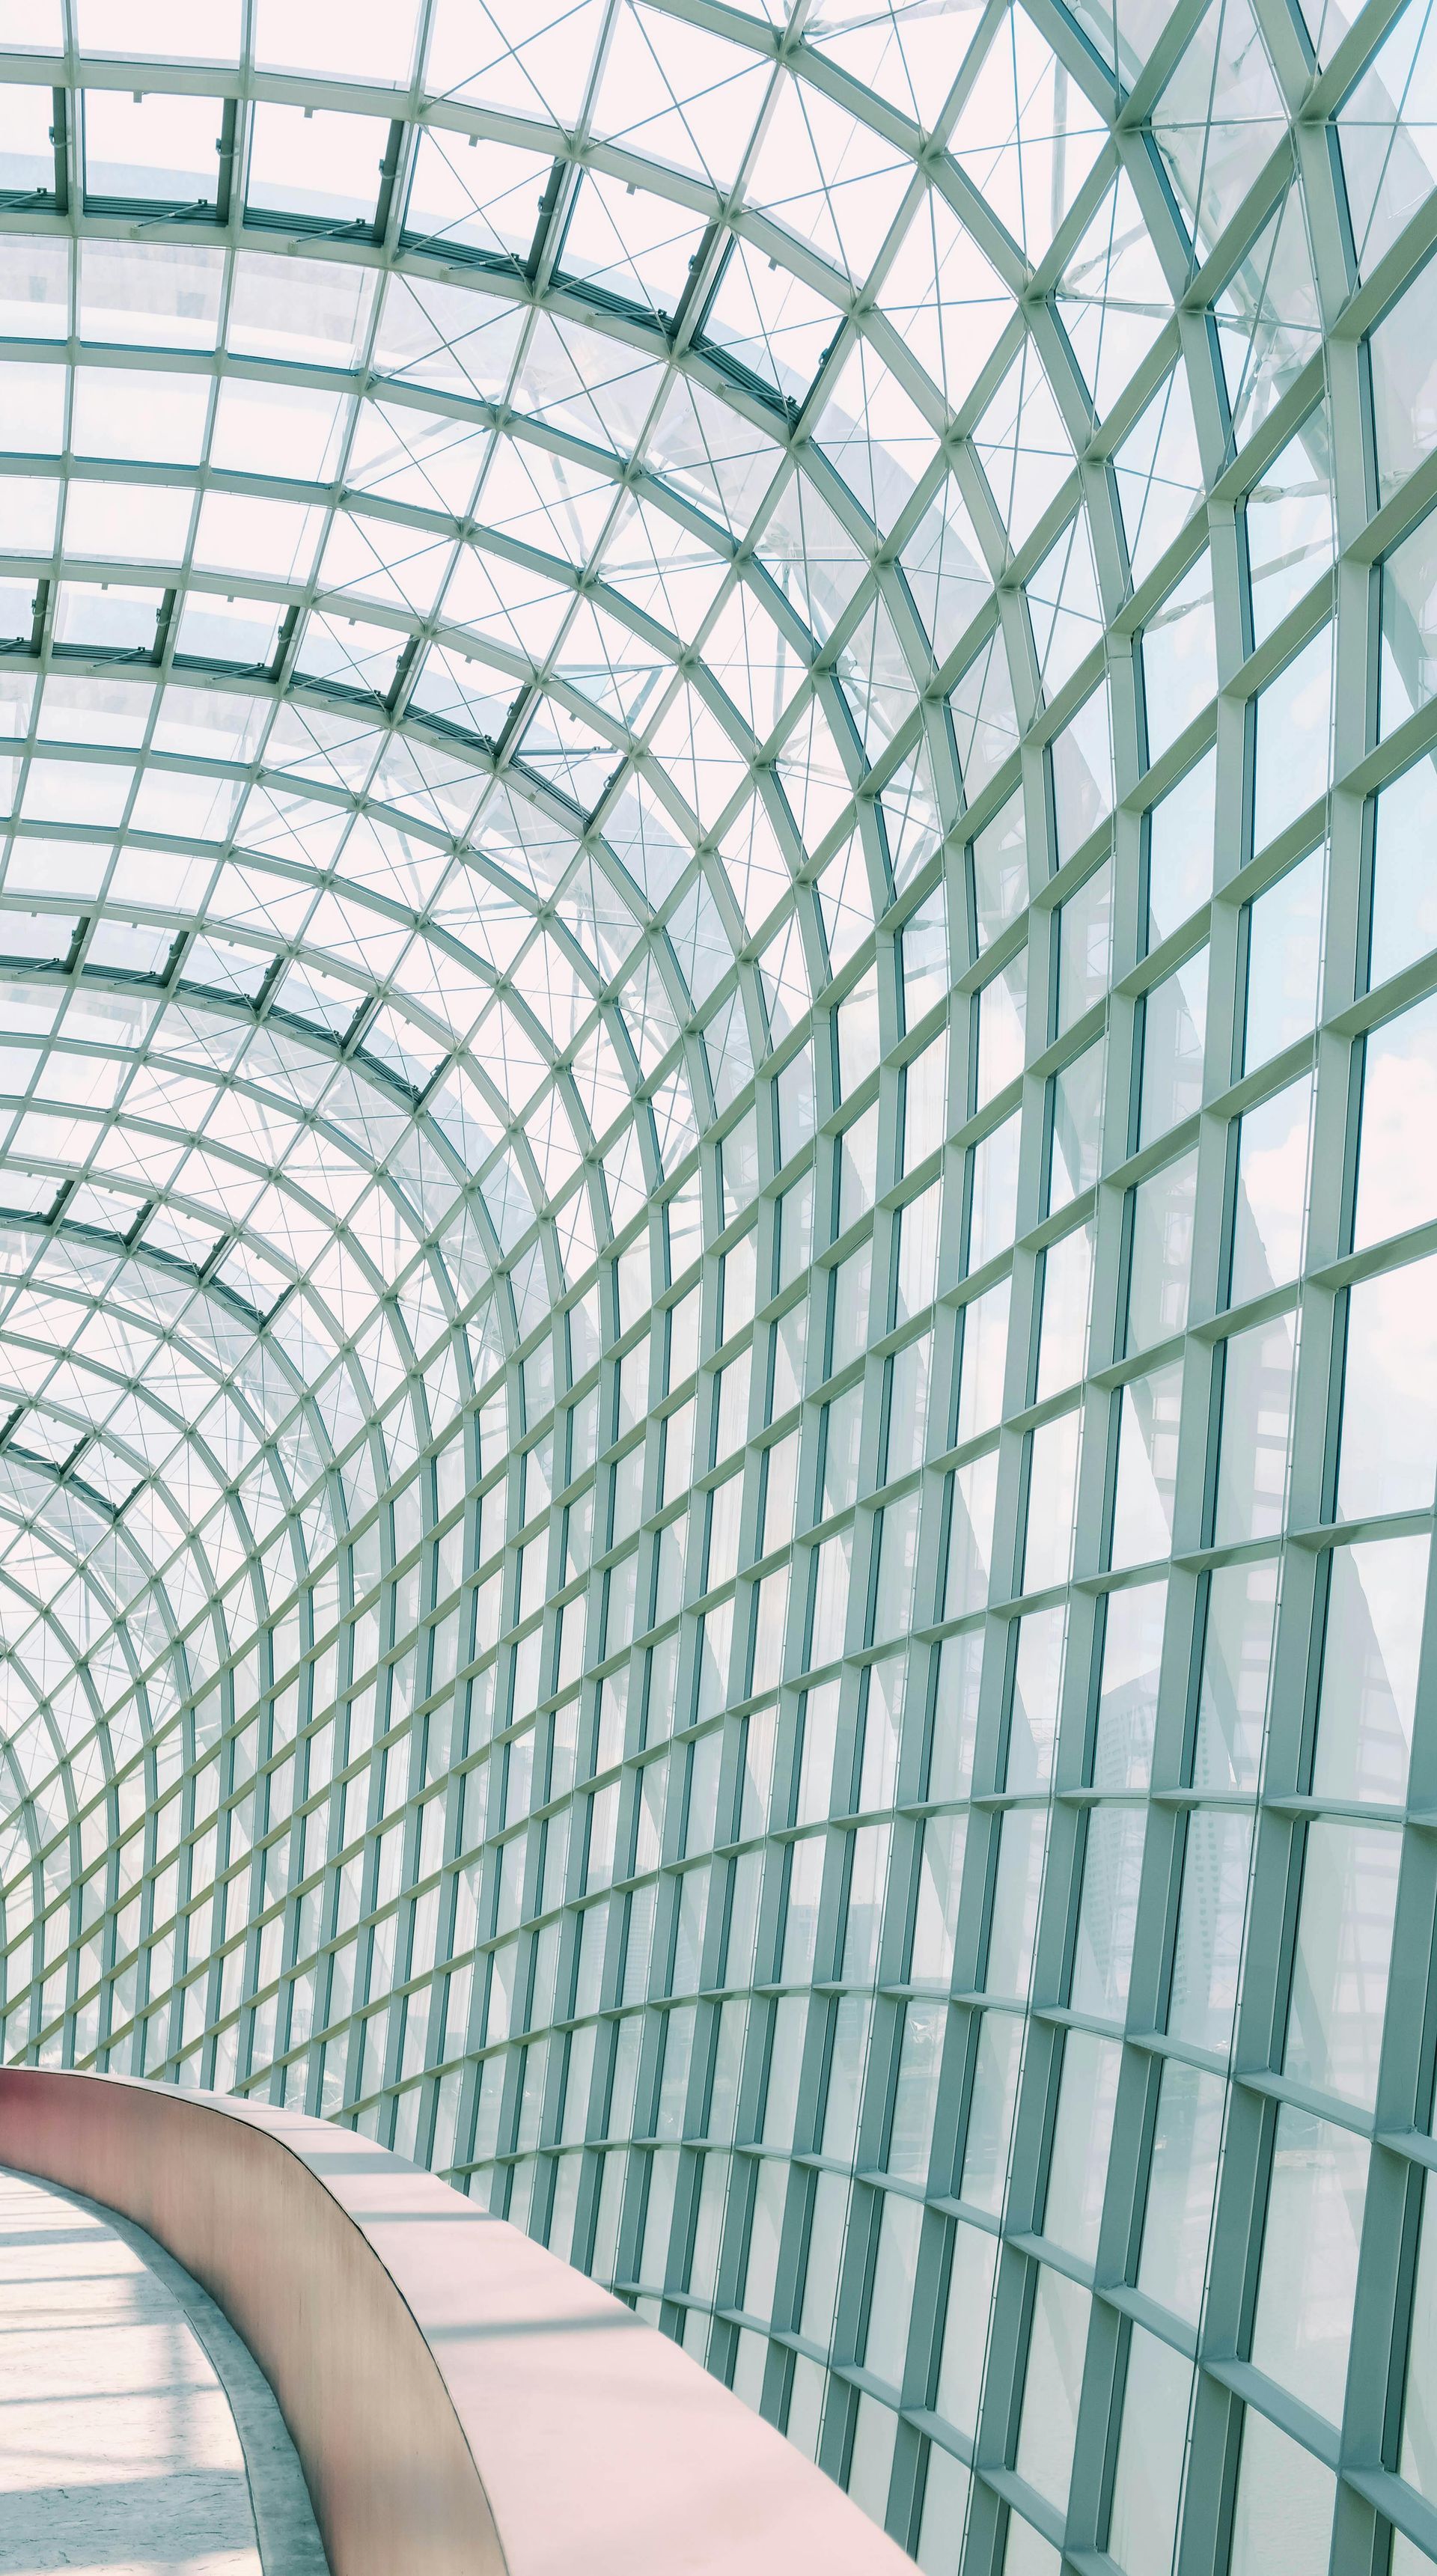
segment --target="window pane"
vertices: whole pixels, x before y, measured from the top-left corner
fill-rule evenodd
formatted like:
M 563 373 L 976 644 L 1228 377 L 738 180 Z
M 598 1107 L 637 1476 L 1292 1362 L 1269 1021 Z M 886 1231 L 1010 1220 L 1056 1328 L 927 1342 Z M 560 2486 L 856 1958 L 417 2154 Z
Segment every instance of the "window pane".
M 1057 1032 L 1061 1033 L 1105 996 L 1111 972 L 1112 944 L 1112 863 L 1106 860 L 1061 907 L 1058 926 L 1059 958 Z
M 1044 1789 L 1050 1784 L 1056 1742 L 1066 1634 L 1066 1611 L 1061 1607 L 1025 1617 L 1018 1621 L 1004 1786 L 1015 1793 Z
M 1375 2097 L 1400 1854 L 1397 1832 L 1323 1820 L 1308 1827 L 1284 2066 L 1299 2081 L 1370 2107 Z
M 1244 1070 L 1249 1073 L 1313 1028 L 1319 1004 L 1326 850 L 1315 850 L 1251 905 L 1249 914 L 1247 999 L 1244 1029 Z M 1299 768 L 1289 744 L 1281 754 L 1289 768 Z
M 1072 1563 L 1076 1495 L 1082 1415 L 1077 1409 L 1056 1416 L 1032 1434 L 1028 1510 L 1024 1553 L 1023 1590 L 1032 1592 L 1066 1580 Z
M 1016 2458 L 1017 2470 L 1059 2513 L 1066 2509 L 1091 2302 L 1088 2291 L 1046 2266 L 1040 2266 L 1034 2302 Z
M 937 2102 L 946 2014 L 940 2005 L 911 2003 L 906 2011 L 887 2162 L 888 2171 L 897 2178 L 922 2185 L 927 2183 Z
M 1174 2058 L 1164 2064 L 1150 2166 L 1138 2282 L 1145 2293 L 1194 2324 L 1198 2320 L 1207 2270 L 1210 2234 L 1224 2123 L 1225 2087 L 1220 2078 Z
M 1320 408 L 1266 469 L 1248 497 L 1244 512 L 1252 592 L 1255 641 L 1261 642 L 1321 575 L 1333 558 L 1335 529 L 1325 414 Z
M 1193 1773 L 1194 1785 L 1202 1788 L 1253 1789 L 1258 1779 L 1265 1728 L 1277 1594 L 1277 1568 L 1271 1564 L 1216 1569 L 1210 1579 L 1204 1629 L 1198 1720 Z
M 1437 1000 L 1429 999 L 1381 1026 L 1367 1040 L 1363 1073 L 1361 1142 L 1354 1226 L 1354 1244 L 1364 1246 L 1429 1221 L 1437 1208 L 1437 1194 L 1424 1148 L 1437 1089 Z
M 1212 887 L 1217 763 L 1215 752 L 1209 752 L 1190 770 L 1180 784 L 1153 808 L 1149 828 L 1150 840 L 1148 874 L 1148 947 L 1154 947 L 1179 927 L 1210 897 Z
M 1296 1348 L 1296 1317 L 1284 1316 L 1229 1337 L 1220 1348 L 1223 1374 L 1222 1432 L 1214 1532 L 1215 1545 L 1225 1546 L 1275 1535 L 1282 1527 L 1289 1461 Z
M 1007 1350 L 1011 1283 L 1005 1278 L 960 1309 L 961 1342 L 956 1440 L 961 1445 L 996 1426 L 1002 1415 Z
M 1437 520 L 1430 512 L 1384 561 L 1381 578 L 1382 624 L 1380 723 L 1384 735 L 1427 702 L 1433 693 L 1434 618 L 1437 614 Z
M 1150 619 L 1142 639 L 1142 663 L 1149 760 L 1156 760 L 1210 699 L 1217 683 L 1211 558 L 1205 551 Z
M 1115 1569 L 1166 1556 L 1171 1544 L 1178 1427 L 1181 1398 L 1181 1366 L 1176 1363 L 1127 1384 L 1122 1390 L 1111 1562 Z
M 1021 1074 L 1024 1061 L 1027 990 L 1027 953 L 1023 949 L 977 995 L 978 1041 L 975 1107 L 980 1108 Z
M 1437 944 L 1437 890 L 1423 861 L 1437 823 L 1437 779 L 1430 759 L 1421 759 L 1375 799 L 1371 937 L 1369 980 L 1374 987 Z
M 1037 1397 L 1040 1402 L 1083 1377 L 1087 1366 L 1088 1322 L 1092 1282 L 1093 1238 L 1091 1225 L 1084 1225 L 1061 1237 L 1043 1255 Z
M 1313 1794 L 1340 1803 L 1367 1797 L 1401 1804 L 1405 1796 L 1413 1727 L 1430 1542 L 1425 1537 L 1334 1549 L 1330 1555 Z
M 1064 2045 L 1060 2091 L 1044 2209 L 1043 2232 L 1079 2258 L 1092 2263 L 1096 2258 L 1121 2055 L 1119 2046 L 1082 2031 L 1070 2030 Z
M 1310 1077 L 1284 1089 L 1241 1119 L 1230 1290 L 1230 1302 L 1236 1305 L 1297 1277 L 1301 1269 L 1307 1204 L 1309 1141 L 1313 1088 Z
M 1341 2421 L 1368 2167 L 1367 2142 L 1286 2104 L 1277 2118 L 1251 2355 L 1254 2364 L 1335 2425 Z
M 1329 2563 L 1336 2484 L 1332 2471 L 1250 2407 L 1244 2417 L 1228 2576 L 1313 2576 L 1325 2576 Z
M 1421 2230 L 1415 2278 L 1403 2410 L 1399 2467 L 1401 2476 L 1431 2503 L 1437 2495 L 1437 2300 L 1434 2296 L 1434 2276 L 1437 2272 L 1437 2222 L 1432 2217 L 1437 2201 L 1429 2181 L 1424 2181 Z
M 1139 1185 L 1131 1196 L 1131 1241 L 1128 1298 L 1127 1346 L 1130 1350 L 1139 1351 L 1182 1330 L 1186 1324 L 1198 1158 L 1194 1151 L 1179 1158 Z
M 1345 1518 L 1431 1507 L 1437 1459 L 1437 1255 L 1354 1286 L 1349 1295 L 1338 1498 L 1339 1513 Z
M 1132 2331 L 1107 2549 L 1126 2576 L 1166 2576 L 1171 2564 L 1182 2483 L 1192 2376 L 1191 2364 L 1157 2338 L 1136 2327 Z
M 1249 1816 L 1199 1807 L 1190 1813 L 1186 1833 L 1181 1900 L 1168 2021 L 1171 2034 L 1207 2051 L 1224 2052 L 1230 2045 L 1239 1984 L 1247 1902 L 1252 1829 Z
M 979 2209 L 1000 2213 L 1005 2195 L 1012 2127 L 1022 2055 L 1023 2023 L 1015 2014 L 987 2011 L 981 2020 L 961 2177 L 961 2197 Z
M 1205 947 L 1148 992 L 1142 1011 L 1142 1061 L 1139 1142 L 1144 1145 L 1196 1111 L 1202 1100 L 1209 955 Z
M 1150 1776 L 1167 1596 L 1165 1580 L 1123 1587 L 1105 1595 L 1101 1676 L 1092 1785 L 1109 1791 L 1146 1787 Z
M 1054 1076 L 1052 1084 L 1052 1125 L 1048 1208 L 1054 1213 L 1093 1185 L 1100 1169 L 1106 1046 L 1101 1038 Z
M 1253 848 L 1262 851 L 1277 833 L 1326 790 L 1330 773 L 1331 746 L 1333 631 L 1329 626 L 1311 640 L 1257 698 Z
M 991 1994 L 1014 1998 L 1026 1993 L 1031 1965 L 1046 1844 L 1046 1817 L 1040 1810 L 1013 1808 L 1001 1817 L 998 1863 L 990 1923 L 986 1983 Z
M 884 2195 L 864 2354 L 865 2368 L 898 2390 L 903 2384 L 909 2324 L 923 2214 L 921 2204 L 892 2193 Z
M 944 2421 L 971 2438 L 976 2427 L 998 2250 L 998 2237 L 960 2221 L 955 2227 L 935 2408 Z
M 1142 1861 L 1145 1820 L 1143 1809 L 1104 1804 L 1090 1809 L 1071 1997 L 1073 2010 L 1120 2022 L 1125 2016 L 1135 1934 L 1138 1887 Z

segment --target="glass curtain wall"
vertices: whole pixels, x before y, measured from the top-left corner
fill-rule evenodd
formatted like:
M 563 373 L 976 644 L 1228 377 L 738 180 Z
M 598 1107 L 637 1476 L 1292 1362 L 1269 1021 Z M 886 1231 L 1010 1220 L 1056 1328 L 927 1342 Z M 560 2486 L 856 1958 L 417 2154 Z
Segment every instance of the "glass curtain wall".
M 393 2144 L 596 2275 L 785 2429 L 937 2576 L 1412 2574 L 1437 2560 L 1437 2215 L 1432 2216 L 1437 1755 L 1427 1604 L 1437 1442 L 1437 30 L 1428 0 L 871 0 L 16 0 L 0 28 L 0 1958 L 2 2053 L 299 2104 Z

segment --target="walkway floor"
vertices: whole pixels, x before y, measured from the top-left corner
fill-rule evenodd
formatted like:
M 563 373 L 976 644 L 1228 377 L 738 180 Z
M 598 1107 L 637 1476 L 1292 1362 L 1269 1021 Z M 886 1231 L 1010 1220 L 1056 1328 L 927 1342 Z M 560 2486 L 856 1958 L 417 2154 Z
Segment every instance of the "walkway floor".
M 324 2560 L 292 2449 L 267 2384 L 204 2292 L 150 2240 L 85 2200 L 0 2169 L 0 2576 L 47 2576 L 62 2568 L 94 2576 L 322 2576 Z

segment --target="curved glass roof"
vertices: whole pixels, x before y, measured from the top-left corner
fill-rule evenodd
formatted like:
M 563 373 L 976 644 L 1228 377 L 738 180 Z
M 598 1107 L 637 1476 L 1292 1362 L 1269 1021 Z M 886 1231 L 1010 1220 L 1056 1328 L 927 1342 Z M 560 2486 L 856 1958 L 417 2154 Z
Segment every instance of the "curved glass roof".
M 6 338 L 0 638 L 7 830 L 0 902 L 6 1295 L 0 1455 L 13 1760 L 28 1787 L 66 1744 L 26 1708 L 163 1565 L 151 1617 L 179 1623 L 260 1535 L 237 1485 L 263 1487 L 260 1521 L 291 1512 L 395 1387 L 395 1462 L 593 1273 L 596 1253 L 692 1163 L 695 1146 L 909 886 L 1045 705 L 1099 672 L 1103 596 L 1076 460 L 1139 368 L 1164 417 L 1176 346 L 1171 290 L 1101 112 L 1110 83 L 1070 36 L 1078 80 L 1026 16 L 933 5 L 758 20 L 649 7 L 280 9 L 183 13 L 126 4 L 28 20 L 0 108 L 0 321 Z M 1077 755 L 1108 802 L 1105 718 L 1090 708 Z M 1278 332 L 1260 404 L 1308 347 Z M 316 1499 L 306 1554 L 333 1544 L 332 1499 Z M 1121 517 L 1099 532 L 1121 598 Z
M 414 2153 L 612 2284 L 806 2444 L 938 2576 L 1169 2566 L 1285 2576 L 1350 2564 L 1399 2576 L 1437 2560 L 1436 2363 L 1409 2333 L 1434 2072 L 1393 1956 L 1426 1956 L 1432 1766 L 1416 1717 L 1437 1450 L 1429 1160 L 1434 834 L 1437 22 L 1428 0 L 749 0 L 11 0 L 0 31 L 0 2025 L 3 2052 L 303 2101 Z

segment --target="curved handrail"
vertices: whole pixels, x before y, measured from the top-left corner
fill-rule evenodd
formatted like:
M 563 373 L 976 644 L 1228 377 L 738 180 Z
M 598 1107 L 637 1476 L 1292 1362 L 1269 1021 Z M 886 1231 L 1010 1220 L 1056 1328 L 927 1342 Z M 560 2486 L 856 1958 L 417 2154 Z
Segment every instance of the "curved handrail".
M 0 2068 L 0 2163 L 85 2193 L 145 2227 L 210 2292 L 266 2371 L 294 2440 L 335 2576 L 609 2576 L 895 2576 L 912 2564 L 818 2469 L 672 2343 L 579 2273 L 440 2182 L 354 2133 L 299 2113 L 119 2077 Z

